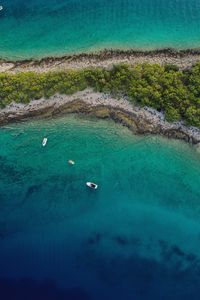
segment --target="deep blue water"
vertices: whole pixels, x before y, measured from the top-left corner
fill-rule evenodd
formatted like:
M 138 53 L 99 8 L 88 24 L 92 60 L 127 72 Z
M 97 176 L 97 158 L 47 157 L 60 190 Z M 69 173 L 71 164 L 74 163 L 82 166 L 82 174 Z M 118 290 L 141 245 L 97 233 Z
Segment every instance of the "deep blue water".
M 24 58 L 37 57 L 95 50 L 106 48 L 120 48 L 151 49 L 167 47 L 182 48 L 192 48 L 200 46 L 200 0 L 114 0 L 110 1 L 106 0 L 26 0 L 1 0 L 0 3 L 4 8 L 0 13 L 0 27 L 1 31 L 0 40 L 0 57 L 17 59 Z
M 178 300 L 199 299 L 200 291 L 200 190 L 200 155 L 199 150 L 184 143 L 152 136 L 140 137 L 134 136 L 125 128 L 111 122 L 82 119 L 74 116 L 69 116 L 50 120 L 37 121 L 13 125 L 0 129 L 0 292 L 2 300 L 64 300 L 98 300 L 102 299 L 129 300 Z M 89 190 L 85 185 L 86 180 L 99 183 L 99 189 L 95 191 Z M 43 148 L 41 142 L 44 136 L 48 137 L 47 146 Z M 68 159 L 74 159 L 76 163 L 73 167 L 66 163 Z

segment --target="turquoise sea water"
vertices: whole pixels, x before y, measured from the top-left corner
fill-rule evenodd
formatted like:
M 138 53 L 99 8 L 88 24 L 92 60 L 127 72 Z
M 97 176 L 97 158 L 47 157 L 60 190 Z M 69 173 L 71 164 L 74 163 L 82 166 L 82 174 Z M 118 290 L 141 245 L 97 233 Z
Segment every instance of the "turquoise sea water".
M 8 300 L 58 300 L 101 299 L 130 300 L 178 300 L 199 299 L 200 261 L 200 152 L 184 143 L 153 136 L 140 137 L 132 135 L 127 129 L 111 122 L 83 119 L 76 116 L 69 116 L 50 120 L 37 121 L 19 124 L 13 124 L 0 130 L 0 287 L 1 299 Z M 85 185 L 86 180 L 99 183 L 99 190 L 89 190 Z M 41 142 L 44 136 L 48 137 L 47 147 L 42 147 Z M 67 164 L 68 159 L 74 159 L 76 163 L 73 167 Z
M 200 0 L 114 0 L 110 1 L 106 0 L 26 0 L 1 0 L 0 3 L 4 8 L 0 13 L 0 57 L 17 59 L 24 58 L 37 57 L 95 50 L 106 48 L 120 48 L 151 49 L 167 47 L 182 48 L 191 48 L 200 46 Z

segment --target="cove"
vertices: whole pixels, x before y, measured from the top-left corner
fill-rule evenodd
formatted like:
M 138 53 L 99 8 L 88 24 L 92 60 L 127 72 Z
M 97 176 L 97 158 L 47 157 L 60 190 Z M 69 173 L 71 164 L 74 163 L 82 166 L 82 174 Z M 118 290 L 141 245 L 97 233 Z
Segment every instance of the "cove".
M 96 299 L 138 299 L 199 299 L 200 240 L 200 190 L 200 154 L 197 149 L 185 143 L 154 136 L 135 136 L 126 128 L 109 121 L 84 118 L 73 115 L 47 120 L 40 120 L 10 125 L 0 128 L 0 292 L 4 300 L 11 299 Z M 98 182 L 99 187 L 95 192 L 85 186 L 86 181 Z M 48 137 L 47 147 L 42 147 L 42 137 Z M 75 161 L 75 166 L 68 165 L 69 158 Z

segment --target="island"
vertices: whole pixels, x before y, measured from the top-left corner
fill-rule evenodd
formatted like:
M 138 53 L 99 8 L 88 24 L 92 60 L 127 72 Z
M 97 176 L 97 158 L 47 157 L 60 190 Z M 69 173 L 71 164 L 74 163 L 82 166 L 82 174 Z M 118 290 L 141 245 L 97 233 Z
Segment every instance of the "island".
M 70 56 L 46 58 L 40 60 L 0 61 L 0 124 L 4 125 L 10 122 L 28 119 L 34 117 L 45 117 L 65 113 L 79 113 L 92 115 L 101 118 L 110 118 L 130 128 L 134 133 L 145 134 L 154 133 L 185 140 L 197 145 L 200 141 L 200 54 L 198 50 L 185 50 L 179 51 L 171 49 L 154 51 L 135 51 L 107 50 L 96 53 L 88 53 Z

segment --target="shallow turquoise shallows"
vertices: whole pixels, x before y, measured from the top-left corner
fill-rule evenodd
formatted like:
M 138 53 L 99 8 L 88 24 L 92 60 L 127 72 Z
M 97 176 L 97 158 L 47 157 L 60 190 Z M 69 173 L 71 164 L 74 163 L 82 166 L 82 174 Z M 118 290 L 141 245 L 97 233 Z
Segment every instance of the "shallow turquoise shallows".
M 3 10 L 0 11 L 0 57 L 16 59 L 54 55 L 103 49 L 104 48 L 120 48 L 151 49 L 168 47 L 181 48 L 192 48 L 200 46 L 200 0 L 114 0 L 110 1 L 106 0 L 31 0 L 27 1 L 23 0 L 1 0 L 0 5 L 3 5 Z
M 200 154 L 197 149 L 184 143 L 153 136 L 139 137 L 134 135 L 125 128 L 108 121 L 97 121 L 93 119 L 84 119 L 73 115 L 52 120 L 35 121 L 19 124 L 12 124 L 0 130 L 0 292 L 3 299 L 84 300 L 100 300 L 104 299 L 127 300 L 178 300 L 199 299 L 200 289 L 199 283 L 200 277 Z M 97 190 L 90 190 L 86 185 L 87 180 L 95 182 L 100 186 Z M 48 137 L 47 145 L 42 148 L 42 139 Z M 75 166 L 67 164 L 70 158 L 75 161 Z

